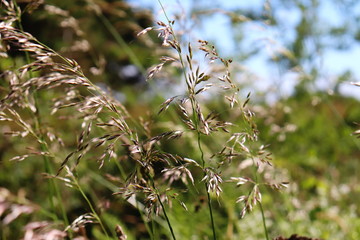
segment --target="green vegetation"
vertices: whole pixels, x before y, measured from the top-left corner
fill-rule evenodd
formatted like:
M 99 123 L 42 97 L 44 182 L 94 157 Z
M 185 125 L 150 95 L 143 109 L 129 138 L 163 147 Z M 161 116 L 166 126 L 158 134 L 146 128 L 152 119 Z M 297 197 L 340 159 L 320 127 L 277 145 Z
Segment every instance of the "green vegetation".
M 310 39 L 319 39 L 323 36 L 344 36 L 351 33 L 330 28 L 321 33 L 309 22 L 315 19 L 318 3 L 304 4 L 300 0 L 277 6 L 297 6 L 302 15 L 293 41 L 270 59 L 271 63 L 285 71 L 295 71 L 299 80 L 292 96 L 279 98 L 272 104 L 263 101 L 260 92 L 248 93 L 253 84 L 236 81 L 239 75 L 256 81 L 239 66 L 258 53 L 261 49 L 238 49 L 242 53 L 234 59 L 222 57 L 212 42 L 192 39 L 183 18 L 168 16 L 161 2 L 167 21 L 154 21 L 152 13 L 143 9 L 135 9 L 123 1 L 88 0 L 80 1 L 20 1 L 0 0 L 0 130 L 3 136 L 0 141 L 0 239 L 261 239 L 284 239 L 294 234 L 321 239 L 360 239 L 360 209 L 359 165 L 360 145 L 356 135 L 360 119 L 359 100 L 339 94 L 339 83 L 352 79 L 349 72 L 339 75 L 331 92 L 313 89 L 321 71 L 311 52 L 307 52 L 303 44 Z M 236 30 L 250 22 L 261 22 L 271 27 L 282 26 L 266 0 L 264 13 L 215 10 L 229 18 Z M 210 12 L 199 9 L 192 14 L 203 17 Z M 236 40 L 242 41 L 245 33 L 240 31 Z

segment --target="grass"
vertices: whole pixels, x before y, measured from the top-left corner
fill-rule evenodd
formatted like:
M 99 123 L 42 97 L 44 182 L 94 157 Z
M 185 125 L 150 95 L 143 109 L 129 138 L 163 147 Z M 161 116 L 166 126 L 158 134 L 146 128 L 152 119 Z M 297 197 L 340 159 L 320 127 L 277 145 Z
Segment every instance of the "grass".
M 255 115 L 270 119 L 271 109 L 264 109 L 258 113 L 252 103 L 250 94 L 245 95 L 233 77 L 232 59 L 221 58 L 215 46 L 204 40 L 190 42 L 174 29 L 176 23 L 166 16 L 167 22 L 158 21 L 155 26 L 146 28 L 138 33 L 140 40 L 154 33 L 161 39 L 153 42 L 161 42 L 159 63 L 149 69 L 147 77 L 150 84 L 156 85 L 167 76 L 176 79 L 185 89 L 178 88 L 176 96 L 167 96 L 171 91 L 158 93 L 168 98 L 157 97 L 145 104 L 125 104 L 118 100 L 106 89 L 101 88 L 84 74 L 92 71 L 84 70 L 76 61 L 49 47 L 21 28 L 21 18 L 23 13 L 14 1 L 2 1 L 0 32 L 3 55 L 10 63 L 3 69 L 1 90 L 0 117 L 5 138 L 0 143 L 3 150 L 2 162 L 5 175 L 1 178 L 0 203 L 4 210 L 1 214 L 2 239 L 30 239 L 39 239 L 50 236 L 54 239 L 72 239 L 76 237 L 92 239 L 268 239 L 295 233 L 323 237 L 330 236 L 315 231 L 318 223 L 322 230 L 337 223 L 322 211 L 326 205 L 313 206 L 314 200 L 306 202 L 306 206 L 300 207 L 295 183 L 286 191 L 290 175 L 285 169 L 276 167 L 278 160 L 272 160 L 272 155 L 259 127 L 270 135 L 272 130 L 260 122 Z M 289 227 L 289 221 L 299 221 L 308 213 L 315 225 L 314 230 L 306 232 L 299 222 Z M 310 191 L 318 191 L 332 184 L 316 181 L 312 183 L 301 182 Z M 126 44 L 115 32 L 114 28 L 101 12 L 101 19 L 120 45 Z M 142 62 L 130 53 L 131 61 L 140 66 Z M 318 221 L 319 215 L 329 217 L 328 221 Z M 350 210 L 346 217 L 358 219 Z M 278 192 L 285 188 L 285 195 Z M 282 166 L 287 161 L 278 161 Z M 128 45 L 125 51 L 132 51 Z M 271 144 L 277 144 L 273 138 Z

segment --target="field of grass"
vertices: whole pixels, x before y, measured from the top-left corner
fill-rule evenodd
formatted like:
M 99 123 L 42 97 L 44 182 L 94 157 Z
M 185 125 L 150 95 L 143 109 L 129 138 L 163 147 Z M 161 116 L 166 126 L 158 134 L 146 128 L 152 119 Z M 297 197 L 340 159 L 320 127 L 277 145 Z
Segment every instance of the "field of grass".
M 46 1 L 20 1 L 0 0 L 0 129 L 3 136 L 0 141 L 0 239 L 129 239 L 286 239 L 295 234 L 308 237 L 290 239 L 360 239 L 360 203 L 359 171 L 360 143 L 356 136 L 360 118 L 359 101 L 336 92 L 314 91 L 298 87 L 291 97 L 281 98 L 271 105 L 261 100 L 260 94 L 248 92 L 249 87 L 237 81 L 237 62 L 221 56 L 213 44 L 205 40 L 192 40 L 178 28 L 182 26 L 170 18 L 166 22 L 154 21 L 152 15 L 144 10 L 140 11 L 121 1 Z

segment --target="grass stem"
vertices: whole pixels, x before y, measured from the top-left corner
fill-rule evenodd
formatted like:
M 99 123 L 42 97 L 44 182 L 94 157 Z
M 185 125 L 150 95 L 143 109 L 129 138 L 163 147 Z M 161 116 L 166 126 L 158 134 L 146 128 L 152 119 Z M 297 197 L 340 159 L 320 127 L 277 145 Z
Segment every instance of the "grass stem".
M 87 197 L 85 193 L 82 189 L 80 185 L 76 179 L 75 180 L 75 176 L 73 179 L 76 186 L 79 191 L 87 203 L 93 215 L 100 225 L 102 230 L 108 239 L 110 239 L 108 234 L 105 228 L 101 219 L 95 210 L 95 209 L 92 204 L 88 197 Z
M 205 181 L 205 189 L 207 193 L 207 197 L 209 210 L 210 217 L 212 229 L 213 235 L 213 239 L 215 240 L 217 239 L 216 235 L 215 224 L 214 220 L 212 207 L 210 194 L 209 193 L 207 190 L 208 189 L 208 185 Z M 202 164 L 203 169 L 205 169 L 205 165 L 204 154 L 201 144 L 201 134 L 198 130 L 198 147 L 201 154 L 201 158 Z
M 199 150 L 201 154 L 201 160 L 202 168 L 205 169 L 205 164 L 204 153 L 201 144 L 201 133 L 199 127 L 199 123 L 200 119 L 198 119 L 196 112 L 196 108 L 195 97 L 193 93 L 188 89 L 190 97 L 193 112 L 193 116 L 197 133 L 197 141 Z M 216 240 L 216 235 L 215 226 L 212 208 L 210 195 L 207 189 L 208 187 L 206 182 L 205 184 L 205 190 L 207 191 L 207 195 L 209 211 L 212 227 L 213 235 L 213 239 Z M 170 20 L 167 15 L 165 10 L 160 0 L 158 0 L 159 3 L 161 7 L 168 22 L 173 36 L 175 41 L 177 42 L 176 34 L 174 32 L 172 27 L 171 26 Z M 178 52 L 179 59 L 182 67 L 185 80 L 187 79 L 186 70 L 182 55 L 180 51 L 176 51 Z
M 29 110 L 32 116 L 35 121 L 35 132 L 32 132 L 37 136 L 35 136 L 40 144 L 40 149 L 41 147 L 42 152 L 50 152 L 48 147 L 44 140 L 44 137 L 40 128 L 41 124 L 41 118 L 39 110 L 37 93 L 35 90 L 33 93 L 34 104 L 35 108 L 35 112 Z M 48 186 L 50 195 L 49 199 L 51 207 L 56 211 L 56 205 L 54 201 L 54 196 L 58 200 L 58 204 L 65 226 L 69 225 L 69 223 L 65 209 L 63 203 L 61 195 L 58 187 L 54 180 L 55 179 L 49 179 L 49 183 Z M 50 160 L 47 155 L 43 155 L 44 164 L 45 166 L 45 170 L 47 174 L 52 175 L 53 171 Z M 21 15 L 22 15 L 20 8 L 18 6 L 16 1 L 13 1 L 14 5 L 18 11 L 17 12 L 17 20 L 20 31 L 24 31 L 22 23 Z M 30 64 L 30 58 L 29 53 L 25 50 L 25 55 L 27 64 Z M 29 71 L 29 78 L 33 78 L 31 70 Z M 57 220 L 57 216 L 56 214 L 52 216 Z
M 162 202 L 158 193 L 156 193 L 158 200 L 161 206 L 164 213 L 165 218 L 167 222 L 169 228 L 173 239 L 176 240 L 176 238 L 171 224 L 166 212 L 166 210 Z
M 156 192 L 156 195 L 162 209 L 164 213 L 164 216 L 168 225 L 170 231 L 173 239 L 176 240 L 176 238 L 171 224 L 170 219 L 169 219 L 164 205 L 163 204 L 157 189 L 155 185 L 155 184 L 154 180 L 152 176 L 148 175 L 151 181 L 153 187 Z
M 261 201 L 260 203 L 259 201 L 260 210 L 262 215 L 262 219 L 264 231 L 266 239 L 267 240 L 269 240 L 268 232 L 266 224 L 266 221 L 263 208 L 262 205 Z

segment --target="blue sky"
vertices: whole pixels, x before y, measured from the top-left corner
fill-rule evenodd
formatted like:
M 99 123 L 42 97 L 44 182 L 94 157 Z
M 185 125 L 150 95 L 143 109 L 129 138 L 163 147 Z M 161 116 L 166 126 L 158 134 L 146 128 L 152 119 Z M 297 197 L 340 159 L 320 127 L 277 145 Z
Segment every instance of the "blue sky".
M 322 53 L 319 57 L 319 65 L 322 70 L 322 76 L 317 84 L 320 89 L 326 89 L 333 86 L 334 79 L 340 74 L 347 70 L 352 70 L 354 78 L 353 81 L 357 81 L 360 75 L 360 69 L 358 66 L 358 62 L 360 55 L 360 48 L 358 44 L 353 44 L 347 51 L 329 50 Z M 257 75 L 257 81 L 261 81 L 261 84 L 254 84 L 259 86 L 261 85 L 260 89 L 266 91 L 276 85 L 276 94 L 283 96 L 291 94 L 294 84 L 296 84 L 295 76 L 291 72 L 279 73 L 267 60 L 269 51 L 265 50 L 260 55 L 245 62 L 246 68 Z M 213 41 L 223 56 L 233 56 L 238 48 L 233 40 L 234 31 L 230 26 L 229 18 L 219 13 L 215 13 L 200 26 L 194 29 L 193 35 L 198 38 Z M 191 8 L 197 4 L 214 9 L 216 8 L 229 10 L 234 9 L 262 9 L 265 0 L 229 0 L 225 1 L 219 0 L 200 0 L 196 1 L 190 0 L 161 0 L 170 18 L 177 12 L 188 14 Z M 283 9 L 277 12 L 279 17 L 285 21 L 288 28 L 284 29 L 286 36 L 281 32 L 275 31 L 260 24 L 249 24 L 240 31 L 246 31 L 246 36 L 245 47 L 251 48 L 254 44 L 265 43 L 264 39 L 269 39 L 276 42 L 279 39 L 286 37 L 291 38 L 293 34 L 290 30 L 298 23 L 300 14 L 291 10 Z M 322 19 L 326 24 L 338 24 L 342 22 L 341 16 L 337 8 L 328 1 L 322 1 L 321 9 L 318 17 Z M 166 21 L 157 0 L 129 0 L 127 1 L 138 7 L 143 7 L 151 9 L 155 14 L 158 20 Z M 360 96 L 360 89 L 353 86 L 348 83 L 343 83 L 340 89 L 342 93 L 354 96 Z M 360 13 L 360 5 L 358 9 L 352 9 Z M 211 3 L 211 7 L 206 5 Z M 273 48 L 270 46 L 265 46 L 264 47 Z

